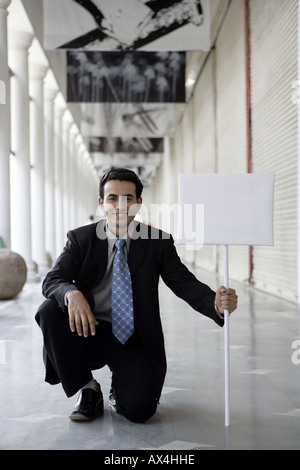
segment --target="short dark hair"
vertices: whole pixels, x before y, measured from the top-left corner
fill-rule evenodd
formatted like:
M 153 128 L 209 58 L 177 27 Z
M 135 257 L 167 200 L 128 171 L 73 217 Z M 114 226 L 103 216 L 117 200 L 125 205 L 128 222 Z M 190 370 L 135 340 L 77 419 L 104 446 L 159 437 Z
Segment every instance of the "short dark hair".
M 136 195 L 137 199 L 141 197 L 142 192 L 143 188 L 143 185 L 139 178 L 135 172 L 131 170 L 123 168 L 110 169 L 111 170 L 104 174 L 100 180 L 99 189 L 99 195 L 102 200 L 104 197 L 104 187 L 107 182 L 111 180 L 127 181 L 135 183 L 136 188 Z

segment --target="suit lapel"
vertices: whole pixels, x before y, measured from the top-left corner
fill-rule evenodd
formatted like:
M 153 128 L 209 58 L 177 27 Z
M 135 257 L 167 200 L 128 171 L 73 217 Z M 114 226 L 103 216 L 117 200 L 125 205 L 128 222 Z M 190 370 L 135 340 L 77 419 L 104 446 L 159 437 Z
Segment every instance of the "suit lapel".
M 107 266 L 108 254 L 108 244 L 106 235 L 104 227 L 105 227 L 105 221 L 100 220 L 96 227 L 96 233 L 93 242 L 92 250 L 94 259 L 99 269 L 99 277 L 103 277 Z
M 143 259 L 146 253 L 146 246 L 147 244 L 145 239 L 141 237 L 137 237 L 135 236 L 131 239 L 130 244 L 130 246 L 128 259 L 128 263 L 131 274 L 133 274 L 136 269 Z M 137 231 L 135 234 L 136 235 Z

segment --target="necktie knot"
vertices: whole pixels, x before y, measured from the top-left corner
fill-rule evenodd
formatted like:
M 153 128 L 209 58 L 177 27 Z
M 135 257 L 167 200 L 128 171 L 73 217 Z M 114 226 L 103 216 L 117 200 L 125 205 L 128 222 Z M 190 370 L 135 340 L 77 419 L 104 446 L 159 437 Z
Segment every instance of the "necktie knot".
M 119 238 L 121 239 L 117 239 L 115 243 L 116 249 L 119 250 L 123 248 L 126 243 L 125 239 Z

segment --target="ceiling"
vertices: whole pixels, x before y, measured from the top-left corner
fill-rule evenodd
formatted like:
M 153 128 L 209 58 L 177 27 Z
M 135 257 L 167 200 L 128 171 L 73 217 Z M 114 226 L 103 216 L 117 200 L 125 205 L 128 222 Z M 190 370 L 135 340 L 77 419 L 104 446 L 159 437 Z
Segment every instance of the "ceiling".
M 87 148 L 98 173 L 102 174 L 113 167 L 129 167 L 138 172 L 144 185 L 151 185 L 163 158 L 164 138 L 172 135 L 187 105 L 203 62 L 211 46 L 212 29 L 216 29 L 220 13 L 222 0 L 125 0 L 40 0 L 43 7 L 43 49 L 46 55 L 63 54 L 65 71 L 65 97 L 71 112 L 76 117 Z M 23 0 L 24 6 L 29 5 L 33 0 Z M 18 0 L 12 0 L 17 5 Z

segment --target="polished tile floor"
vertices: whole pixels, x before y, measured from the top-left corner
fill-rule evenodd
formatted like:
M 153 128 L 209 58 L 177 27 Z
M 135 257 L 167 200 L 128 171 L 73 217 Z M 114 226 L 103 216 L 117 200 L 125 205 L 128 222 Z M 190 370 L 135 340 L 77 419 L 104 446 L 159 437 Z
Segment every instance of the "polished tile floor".
M 237 283 L 231 284 L 239 293 L 239 308 L 230 319 L 230 428 L 224 425 L 224 330 L 217 327 L 212 321 L 200 316 L 162 284 L 160 288 L 162 319 L 164 328 L 168 361 L 168 371 L 161 401 L 156 415 L 145 424 L 134 424 L 110 410 L 107 399 L 110 386 L 110 374 L 107 368 L 96 372 L 95 376 L 102 386 L 105 398 L 105 411 L 102 417 L 88 423 L 71 422 L 67 417 L 77 398 L 67 399 L 59 385 L 51 386 L 44 382 L 44 370 L 42 360 L 42 339 L 40 331 L 34 320 L 35 311 L 42 300 L 39 283 L 27 283 L 15 301 L 0 301 L 0 450 L 136 450 L 146 449 L 167 450 L 291 450 L 300 449 L 300 362 L 300 326 L 298 309 L 296 305 Z M 197 269 L 196 275 L 215 289 L 219 283 L 215 276 Z

